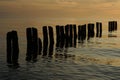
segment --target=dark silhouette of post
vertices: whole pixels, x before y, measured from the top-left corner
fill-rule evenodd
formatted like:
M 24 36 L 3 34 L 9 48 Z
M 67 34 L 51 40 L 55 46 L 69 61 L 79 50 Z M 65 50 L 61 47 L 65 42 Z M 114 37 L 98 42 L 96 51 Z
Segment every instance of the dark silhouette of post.
M 117 21 L 114 21 L 114 30 L 117 31 Z
M 69 27 L 68 23 L 65 27 L 65 48 L 68 48 L 69 44 Z
M 63 48 L 64 47 L 65 41 L 65 37 L 64 30 L 64 26 L 60 26 L 60 46 L 58 47 Z
M 74 25 L 70 24 L 70 47 L 74 46 L 73 45 L 73 26 Z
M 74 47 L 76 48 L 77 37 L 76 26 L 77 25 L 73 25 L 74 34 L 73 32 L 74 36 Z
M 38 54 L 41 55 L 42 53 L 41 54 L 42 48 L 42 42 L 40 38 L 38 38 Z
M 82 42 L 83 43 L 86 38 L 86 24 L 82 25 L 79 25 L 78 28 L 78 38 L 79 42 Z
M 81 41 L 83 42 L 86 38 L 86 25 L 87 24 L 81 26 Z
M 53 53 L 54 44 L 54 40 L 53 29 L 50 25 L 48 28 L 49 28 L 49 56 L 52 57 Z
M 27 28 L 26 30 L 27 42 L 27 50 L 26 57 L 26 61 L 31 61 L 32 57 L 32 31 L 31 33 L 32 29 L 33 28 Z
M 38 33 L 36 28 L 28 28 L 26 29 L 27 43 L 27 50 L 26 57 L 26 61 L 31 61 L 31 60 L 35 62 L 37 61 L 38 49 Z
M 13 33 L 9 32 L 7 34 L 7 62 L 8 64 L 12 64 L 12 34 Z
M 94 24 L 90 23 L 88 25 L 88 41 L 89 39 L 94 37 Z
M 78 38 L 79 42 L 81 42 L 82 30 L 81 26 L 82 27 L 80 24 L 78 27 Z
M 109 21 L 108 24 L 109 29 L 107 30 L 110 32 L 117 31 L 117 21 Z
M 33 40 L 33 61 L 37 61 L 38 51 L 38 33 L 36 28 L 32 28 L 32 32 L 33 36 L 32 34 L 33 38 L 32 36 Z
M 96 25 L 96 37 L 99 37 L 99 22 L 97 22 Z
M 48 33 L 47 26 L 44 26 L 43 29 L 43 56 L 46 56 L 48 51 Z
M 102 23 L 100 23 L 100 36 L 98 37 L 102 37 Z
M 17 67 L 19 65 L 18 61 L 19 55 L 19 49 L 18 38 L 17 31 L 10 31 L 12 32 L 8 32 L 7 35 L 7 63 Z
M 58 24 L 56 27 L 56 47 L 59 47 L 60 45 L 60 26 Z

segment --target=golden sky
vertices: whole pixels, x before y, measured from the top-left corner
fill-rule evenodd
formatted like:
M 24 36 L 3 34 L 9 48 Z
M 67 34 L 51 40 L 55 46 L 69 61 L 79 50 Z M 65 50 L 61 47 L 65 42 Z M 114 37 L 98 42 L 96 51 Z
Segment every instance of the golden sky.
M 67 23 L 68 22 L 74 23 L 82 21 L 88 21 L 92 20 L 94 21 L 99 20 L 97 21 L 108 20 L 115 20 L 119 18 L 120 16 L 120 0 L 0 0 L 0 24 L 4 24 L 9 23 L 7 24 L 11 23 L 14 24 L 14 22 L 19 23 L 17 22 L 28 23 L 32 23 L 30 22 L 36 23 L 40 23 L 38 22 L 45 23 L 52 23 L 48 21 L 53 21 L 53 22 L 57 21 L 56 24 L 60 22 L 61 23 L 62 21 Z

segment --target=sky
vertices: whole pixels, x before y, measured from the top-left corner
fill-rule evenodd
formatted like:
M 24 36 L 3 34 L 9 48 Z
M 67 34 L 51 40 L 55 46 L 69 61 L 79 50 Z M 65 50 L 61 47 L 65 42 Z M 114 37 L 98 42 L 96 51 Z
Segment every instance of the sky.
M 28 26 L 31 25 L 43 24 L 44 25 L 51 24 L 74 23 L 84 22 L 97 21 L 119 20 L 120 14 L 120 0 L 0 0 L 0 22 L 1 26 L 19 24 Z

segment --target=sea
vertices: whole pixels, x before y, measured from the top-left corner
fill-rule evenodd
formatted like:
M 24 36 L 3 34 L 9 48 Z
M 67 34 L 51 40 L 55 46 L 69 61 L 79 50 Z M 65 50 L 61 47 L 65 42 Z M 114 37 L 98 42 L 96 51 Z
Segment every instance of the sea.
M 108 32 L 108 26 L 103 26 L 102 37 L 100 38 L 95 36 L 95 37 L 90 39 L 88 42 L 87 38 L 84 42 L 85 43 L 79 43 L 77 40 L 77 44 L 76 47 L 72 47 L 64 48 L 60 51 L 58 51 L 55 48 L 52 56 L 53 57 L 47 57 L 49 56 L 43 57 L 41 56 L 43 55 L 38 55 L 37 59 L 39 60 L 36 62 L 28 62 L 25 60 L 26 54 L 27 45 L 26 34 L 26 28 L 29 26 L 16 25 L 12 26 L 10 25 L 6 27 L 5 26 L 1 26 L 0 29 L 0 80 L 120 80 L 120 30 L 118 25 L 118 30 L 111 33 Z M 6 57 L 6 33 L 12 30 L 16 30 L 18 32 L 19 50 L 20 48 L 19 57 L 19 61 L 20 67 L 18 68 L 10 68 L 7 66 Z M 42 26 L 33 26 L 36 27 L 38 30 L 38 34 L 42 41 L 43 36 L 42 33 Z M 70 56 L 66 57 L 63 56 L 65 55 L 59 55 L 61 56 L 55 57 L 56 52 L 57 53 L 63 54 L 65 53 Z M 53 26 L 55 41 L 56 39 L 56 35 L 55 26 Z M 55 47 L 55 45 L 54 44 L 54 49 Z

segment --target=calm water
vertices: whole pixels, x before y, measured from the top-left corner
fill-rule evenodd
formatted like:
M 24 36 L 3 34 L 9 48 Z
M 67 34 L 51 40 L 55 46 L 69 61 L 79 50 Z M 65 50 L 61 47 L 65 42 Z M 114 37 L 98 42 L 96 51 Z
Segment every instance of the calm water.
M 66 58 L 62 57 L 64 56 L 55 57 L 53 54 L 53 58 L 45 57 L 38 56 L 38 62 L 34 63 L 28 63 L 25 61 L 26 51 L 26 43 L 25 26 L 24 28 L 18 27 L 16 28 L 12 27 L 14 28 L 1 29 L 0 32 L 1 32 L 0 39 L 0 80 L 119 80 L 120 78 L 120 30 L 117 31 L 112 34 L 116 36 L 117 37 L 108 37 L 109 32 L 108 34 L 107 28 L 104 29 L 102 38 L 93 38 L 88 41 L 85 41 L 84 44 L 78 43 L 77 42 L 77 47 L 75 48 L 72 47 L 67 49 L 63 49 L 62 52 L 59 52 L 54 50 L 54 54 L 57 53 L 61 53 L 59 54 L 65 53 L 69 55 L 73 55 Z M 11 30 L 14 29 L 18 31 L 19 39 L 19 45 L 20 49 L 19 58 L 20 68 L 16 69 L 12 69 L 7 67 L 6 60 L 6 35 L 7 31 Z M 42 39 L 42 32 L 40 27 L 36 27 L 39 29 L 39 35 Z

